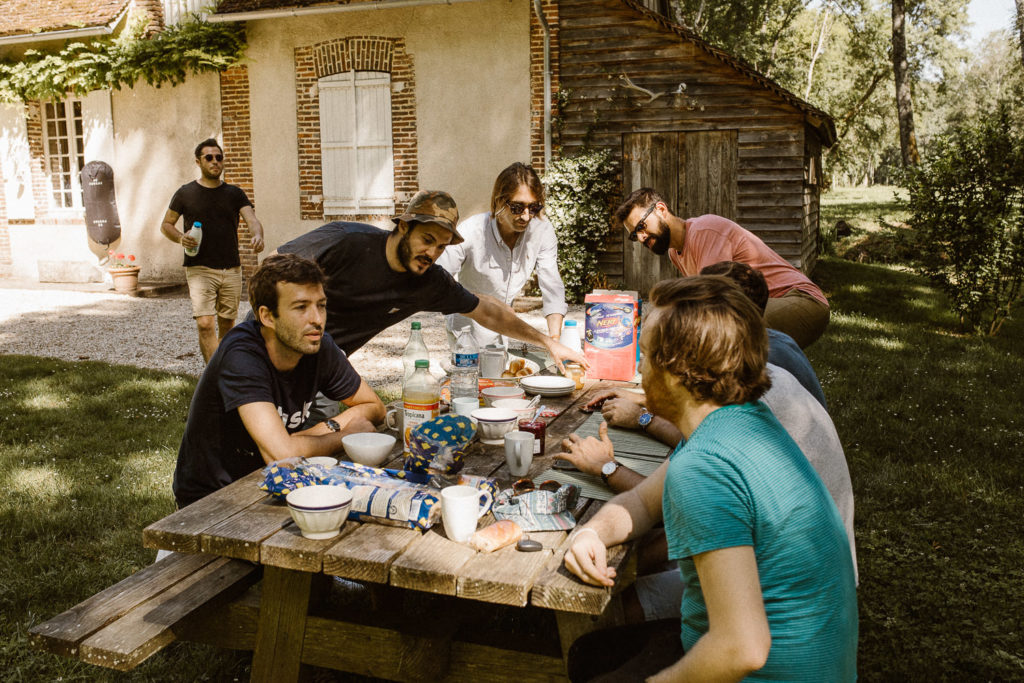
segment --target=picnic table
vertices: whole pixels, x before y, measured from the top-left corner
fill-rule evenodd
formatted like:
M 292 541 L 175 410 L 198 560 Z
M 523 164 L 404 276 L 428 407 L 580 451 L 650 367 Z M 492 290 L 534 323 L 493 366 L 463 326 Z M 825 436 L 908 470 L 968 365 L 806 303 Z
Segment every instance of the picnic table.
M 529 533 L 545 547 L 541 552 L 523 553 L 510 546 L 488 554 L 448 540 L 440 523 L 427 531 L 348 520 L 338 537 L 327 540 L 306 540 L 293 522 L 286 506 L 258 489 L 262 476 L 258 471 L 148 526 L 142 534 L 145 547 L 175 551 L 219 576 L 225 562 L 239 576 L 246 567 L 255 567 L 263 580 L 239 596 L 193 614 L 174 625 L 170 637 L 253 651 L 252 681 L 296 681 L 303 663 L 394 680 L 565 680 L 564 655 L 577 636 L 617 620 L 610 606 L 614 590 L 586 585 L 564 570 L 562 559 L 567 547 L 567 532 Z M 577 409 L 595 392 L 614 385 L 591 382 L 571 396 L 541 400 L 559 415 L 548 420 L 545 453 L 535 458 L 527 476 L 535 478 L 550 468 L 563 440 L 589 417 Z M 502 447 L 473 442 L 465 455 L 465 473 L 494 477 L 503 485 L 511 483 Z M 372 607 L 325 609 L 334 576 L 368 585 Z M 618 568 L 617 590 L 632 581 L 631 543 L 610 549 L 609 564 Z M 33 630 L 33 643 L 51 648 L 68 621 L 82 621 L 80 605 L 74 619 L 53 620 Z M 508 631 L 508 619 L 552 622 L 550 639 L 539 639 Z M 602 503 L 583 497 L 574 512 L 577 520 L 586 520 Z M 155 651 L 151 642 L 144 650 L 121 659 L 132 664 Z M 91 647 L 93 662 L 130 669 L 103 661 L 111 655 Z M 401 441 L 387 466 L 401 468 Z M 487 633 L 497 624 L 499 633 Z

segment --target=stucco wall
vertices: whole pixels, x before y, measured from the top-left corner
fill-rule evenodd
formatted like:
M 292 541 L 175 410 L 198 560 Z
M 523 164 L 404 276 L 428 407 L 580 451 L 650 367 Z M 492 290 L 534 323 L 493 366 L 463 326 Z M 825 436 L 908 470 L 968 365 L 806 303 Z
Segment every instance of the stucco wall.
M 248 62 L 251 90 L 252 136 L 256 210 L 265 227 L 268 251 L 323 222 L 299 219 L 297 132 L 294 87 L 294 48 L 349 36 L 404 36 L 415 73 L 416 108 L 421 189 L 444 189 L 454 196 L 464 218 L 486 209 L 495 175 L 513 161 L 529 161 L 529 3 L 525 0 L 483 0 L 453 5 L 367 11 L 254 21 L 248 23 Z
M 111 97 L 114 135 L 115 186 L 122 229 L 121 249 L 142 256 L 142 278 L 154 280 L 183 280 L 181 247 L 161 236 L 159 226 L 172 195 L 179 186 L 199 176 L 192 151 L 196 144 L 207 137 L 221 138 L 219 79 L 215 73 L 191 77 L 181 86 L 156 88 L 140 83 L 133 88 L 113 92 Z

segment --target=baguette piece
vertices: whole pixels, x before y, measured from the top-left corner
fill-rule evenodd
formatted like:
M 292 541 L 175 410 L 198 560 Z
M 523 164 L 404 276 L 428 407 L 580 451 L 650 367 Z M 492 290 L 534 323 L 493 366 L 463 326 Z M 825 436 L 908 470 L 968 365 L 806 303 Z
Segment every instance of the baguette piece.
M 488 526 L 474 533 L 470 540 L 470 545 L 479 551 L 486 552 L 492 552 L 508 545 L 517 543 L 523 536 L 522 528 L 515 522 L 510 520 L 502 520 Z

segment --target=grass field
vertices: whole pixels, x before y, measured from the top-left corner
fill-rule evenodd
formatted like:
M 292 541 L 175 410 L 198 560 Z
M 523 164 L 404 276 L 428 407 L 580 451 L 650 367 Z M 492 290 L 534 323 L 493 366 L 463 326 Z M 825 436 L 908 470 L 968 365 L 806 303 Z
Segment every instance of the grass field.
M 825 258 L 814 273 L 834 304 L 830 329 L 808 352 L 819 374 L 850 465 L 856 500 L 856 531 L 861 582 L 859 672 L 864 681 L 1024 680 L 1024 460 L 1024 396 L 1019 379 L 1024 376 L 1024 323 L 1011 319 L 996 339 L 958 336 L 943 299 L 926 281 L 899 268 Z M 155 553 L 141 548 L 141 529 L 173 510 L 170 479 L 194 381 L 186 377 L 94 363 L 66 363 L 29 357 L 4 356 L 0 365 L 0 532 L 0 670 L 5 681 L 246 681 L 248 656 L 175 643 L 130 674 L 119 674 L 28 649 L 26 630 L 150 563 Z M 866 195 L 828 197 L 822 207 L 851 206 L 847 215 L 893 215 L 893 207 Z

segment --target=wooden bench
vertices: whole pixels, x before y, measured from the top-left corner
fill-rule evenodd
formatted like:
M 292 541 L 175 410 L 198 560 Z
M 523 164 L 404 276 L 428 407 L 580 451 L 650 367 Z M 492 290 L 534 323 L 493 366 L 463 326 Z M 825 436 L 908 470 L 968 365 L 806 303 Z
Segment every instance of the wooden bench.
M 48 621 L 32 627 L 29 632 L 30 643 L 36 648 L 122 671 L 130 670 L 176 639 L 175 627 L 218 597 L 250 585 L 258 578 L 259 568 L 248 562 L 213 556 L 173 554 L 91 597 Z

